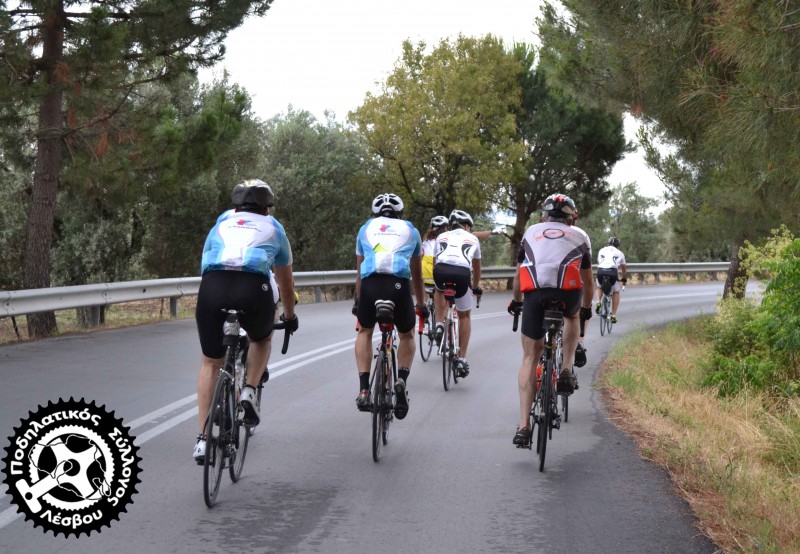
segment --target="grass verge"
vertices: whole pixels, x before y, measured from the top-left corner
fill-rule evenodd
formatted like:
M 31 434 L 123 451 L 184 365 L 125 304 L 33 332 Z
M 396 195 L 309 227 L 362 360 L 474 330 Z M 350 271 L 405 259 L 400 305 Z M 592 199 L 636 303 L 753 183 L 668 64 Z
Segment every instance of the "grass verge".
M 636 438 L 642 456 L 664 467 L 670 474 L 677 490 L 691 505 L 703 531 L 726 552 L 800 553 L 800 399 L 780 400 L 748 391 L 731 398 L 719 398 L 715 390 L 702 387 L 704 361 L 710 349 L 707 339 L 707 317 L 674 324 L 660 331 L 637 331 L 620 342 L 603 365 L 600 383 L 607 406 L 616 424 Z

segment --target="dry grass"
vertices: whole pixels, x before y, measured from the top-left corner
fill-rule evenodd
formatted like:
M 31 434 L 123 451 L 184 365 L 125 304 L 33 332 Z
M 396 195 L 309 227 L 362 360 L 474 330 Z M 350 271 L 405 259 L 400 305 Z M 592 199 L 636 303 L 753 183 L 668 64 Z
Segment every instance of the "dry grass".
M 601 380 L 605 398 L 616 423 L 636 438 L 643 456 L 668 469 L 678 491 L 688 500 L 706 533 L 727 552 L 800 552 L 800 437 L 800 399 L 778 403 L 761 394 L 747 393 L 731 399 L 719 399 L 714 391 L 700 387 L 703 376 L 702 363 L 709 347 L 703 340 L 702 321 L 678 324 L 656 334 L 639 332 L 618 346 L 606 362 Z

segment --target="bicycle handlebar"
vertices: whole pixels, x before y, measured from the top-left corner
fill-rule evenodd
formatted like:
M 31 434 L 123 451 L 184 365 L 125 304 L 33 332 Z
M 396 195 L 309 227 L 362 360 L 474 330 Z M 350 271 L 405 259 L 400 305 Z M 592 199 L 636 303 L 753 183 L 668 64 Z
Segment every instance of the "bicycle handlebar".
M 285 322 L 279 321 L 274 324 L 273 330 L 279 330 L 284 329 L 284 335 L 283 342 L 281 350 L 281 354 L 286 354 L 288 348 L 289 340 L 292 334 L 292 333 L 287 331 L 286 328 Z
M 585 320 L 584 319 L 580 319 L 580 337 L 584 337 Z
M 518 327 L 519 314 L 517 313 L 518 314 L 514 314 L 513 318 L 512 331 L 515 332 L 517 331 Z

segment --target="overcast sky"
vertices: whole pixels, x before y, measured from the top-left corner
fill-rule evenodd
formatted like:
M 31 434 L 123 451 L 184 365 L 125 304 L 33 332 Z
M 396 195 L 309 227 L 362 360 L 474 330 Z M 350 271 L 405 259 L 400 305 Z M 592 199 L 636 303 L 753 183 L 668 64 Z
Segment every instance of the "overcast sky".
M 290 104 L 297 110 L 307 110 L 322 121 L 326 110 L 331 110 L 339 121 L 345 121 L 348 112 L 361 104 L 367 92 L 379 90 L 375 83 L 384 80 L 400 56 L 403 39 L 432 44 L 461 33 L 469 36 L 496 35 L 509 44 L 516 42 L 538 43 L 534 33 L 541 2 L 534 0 L 276 0 L 265 17 L 249 20 L 228 37 L 226 59 L 213 70 L 200 73 L 204 81 L 226 68 L 234 82 L 244 87 L 252 97 L 254 113 L 264 119 L 286 112 Z M 638 154 L 632 154 L 617 165 L 609 181 L 613 184 L 637 181 L 644 195 L 661 197 L 663 187 L 647 168 Z M 638 125 L 631 119 L 625 123 L 628 139 L 633 140 Z

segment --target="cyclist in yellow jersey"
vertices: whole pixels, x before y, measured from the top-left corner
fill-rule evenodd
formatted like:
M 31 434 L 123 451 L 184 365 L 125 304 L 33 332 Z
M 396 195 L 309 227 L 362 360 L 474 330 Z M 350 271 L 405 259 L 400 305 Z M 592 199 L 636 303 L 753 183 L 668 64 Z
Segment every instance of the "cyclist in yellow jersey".
M 431 290 L 434 285 L 433 274 L 433 270 L 436 239 L 440 234 L 448 230 L 449 226 L 448 218 L 444 216 L 438 215 L 431 219 L 429 227 L 422 245 L 422 274 L 423 282 L 426 288 Z

